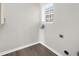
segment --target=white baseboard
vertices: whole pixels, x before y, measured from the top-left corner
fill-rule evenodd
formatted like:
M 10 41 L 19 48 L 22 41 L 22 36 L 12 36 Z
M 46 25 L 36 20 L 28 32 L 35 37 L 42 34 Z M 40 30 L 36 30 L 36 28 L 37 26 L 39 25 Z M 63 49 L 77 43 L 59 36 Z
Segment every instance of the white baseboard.
M 55 50 L 51 48 L 42 42 L 39 42 L 46 47 L 57 55 L 60 56 L 64 56 L 62 55 Z
M 53 49 L 48 46 L 42 42 L 39 41 L 39 42 L 34 43 L 23 46 L 19 47 L 9 50 L 2 52 L 0 52 L 0 56 L 13 52 L 19 50 L 29 47 L 35 45 L 39 43 L 43 45 L 53 52 L 59 56 L 64 56 L 62 55 Z
M 36 43 L 29 44 L 24 46 L 19 47 L 9 50 L 2 52 L 0 52 L 0 56 L 13 52 L 19 50 L 32 46 L 38 44 L 40 42 L 36 42 Z

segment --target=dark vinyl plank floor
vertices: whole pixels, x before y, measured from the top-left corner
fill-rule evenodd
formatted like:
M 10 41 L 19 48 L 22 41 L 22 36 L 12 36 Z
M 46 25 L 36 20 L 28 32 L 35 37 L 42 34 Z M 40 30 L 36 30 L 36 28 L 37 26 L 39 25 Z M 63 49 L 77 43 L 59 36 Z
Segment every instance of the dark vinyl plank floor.
M 19 50 L 11 53 L 9 53 L 3 56 L 57 56 L 57 55 L 44 46 L 43 45 L 39 43 L 39 44 L 34 45 L 30 47 Z

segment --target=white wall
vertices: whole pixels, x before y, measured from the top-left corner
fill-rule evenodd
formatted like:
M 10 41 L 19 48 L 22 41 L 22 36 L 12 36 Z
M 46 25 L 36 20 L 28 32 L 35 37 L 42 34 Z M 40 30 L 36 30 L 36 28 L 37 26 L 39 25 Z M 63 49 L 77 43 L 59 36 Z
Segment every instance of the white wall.
M 1 2 L 0 4 L 0 24 L 1 22 Z
M 40 11 L 39 13 L 40 9 L 38 8 L 40 8 L 39 4 L 23 3 L 24 4 L 20 3 L 5 3 L 7 4 L 4 3 L 2 8 L 3 8 L 4 17 L 6 18 L 6 21 L 4 25 L 0 25 L 0 52 L 7 50 L 8 50 L 22 46 L 34 43 L 38 41 L 38 34 L 39 28 L 40 16 L 39 18 L 40 14 Z
M 46 24 L 45 31 L 45 41 L 46 39 L 45 44 L 47 45 L 58 52 L 59 53 L 63 55 L 65 55 L 64 52 L 64 50 L 67 50 L 70 54 L 68 55 L 77 55 L 77 53 L 79 50 L 79 4 L 69 4 L 71 3 L 67 4 L 68 3 L 64 4 L 66 3 L 55 4 L 57 3 L 54 4 L 55 10 L 55 17 L 54 15 L 55 19 L 54 17 L 55 23 L 53 24 L 48 24 L 50 23 Z M 59 37 L 59 34 L 63 34 L 64 36 L 64 38 L 63 39 Z
M 44 42 L 45 41 L 44 38 L 45 40 L 44 35 L 44 29 L 41 29 L 42 23 L 43 25 L 45 21 L 44 18 L 44 10 L 43 10 L 45 5 L 47 4 L 45 3 L 40 3 L 40 24 L 39 35 L 39 39 L 38 37 L 39 41 L 40 42 Z

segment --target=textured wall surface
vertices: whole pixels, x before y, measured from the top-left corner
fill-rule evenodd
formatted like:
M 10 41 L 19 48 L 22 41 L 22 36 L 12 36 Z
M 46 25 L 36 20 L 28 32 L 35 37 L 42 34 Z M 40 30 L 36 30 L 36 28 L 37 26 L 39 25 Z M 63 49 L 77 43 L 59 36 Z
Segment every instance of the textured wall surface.
M 39 25 L 40 17 L 39 16 L 40 14 L 39 9 L 40 11 L 39 7 L 40 8 L 39 4 L 34 4 L 28 3 L 30 4 L 26 3 L 22 4 L 23 3 L 5 3 L 7 4 L 3 3 L 2 5 L 3 5 L 2 9 L 3 7 L 3 14 L 6 19 L 6 20 L 4 25 L 0 25 L 0 52 L 7 50 L 8 50 L 22 46 L 34 43 L 38 41 L 38 37 Z
M 68 3 L 70 4 L 59 3 L 58 4 L 54 4 L 55 9 L 55 13 L 54 17 L 55 23 L 51 24 L 46 24 L 45 31 L 45 41 L 46 39 L 45 44 L 47 45 L 58 52 L 59 53 L 63 55 L 67 55 L 64 53 L 64 50 L 67 50 L 69 53 L 69 55 L 77 55 L 77 53 L 79 50 L 79 4 L 72 4 Z M 59 36 L 60 34 L 63 35 L 63 38 L 59 38 L 61 37 Z

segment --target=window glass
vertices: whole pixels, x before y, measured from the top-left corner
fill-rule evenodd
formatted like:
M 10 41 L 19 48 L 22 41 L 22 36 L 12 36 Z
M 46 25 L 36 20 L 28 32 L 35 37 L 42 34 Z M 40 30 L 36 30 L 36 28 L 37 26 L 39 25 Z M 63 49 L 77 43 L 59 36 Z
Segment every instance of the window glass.
M 54 11 L 53 8 L 53 4 L 48 4 L 44 6 L 44 17 L 46 18 L 44 18 L 46 22 L 53 22 Z

